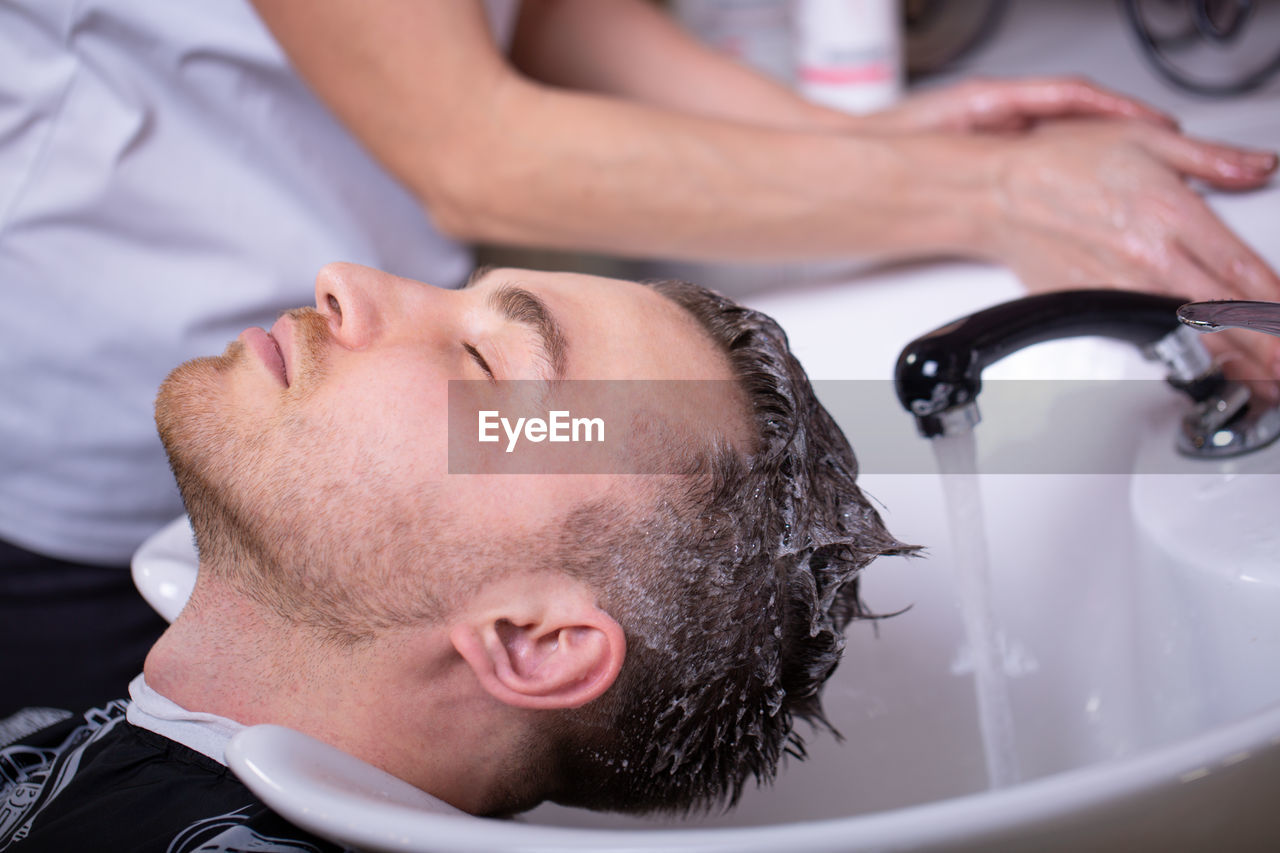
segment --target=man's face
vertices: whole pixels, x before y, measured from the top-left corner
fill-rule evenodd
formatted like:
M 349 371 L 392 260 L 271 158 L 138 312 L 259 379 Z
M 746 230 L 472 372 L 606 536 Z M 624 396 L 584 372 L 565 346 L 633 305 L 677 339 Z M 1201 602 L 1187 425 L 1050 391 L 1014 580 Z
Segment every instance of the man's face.
M 203 566 L 214 565 L 263 601 L 337 628 L 348 618 L 369 627 L 441 615 L 457 582 L 512 567 L 512 542 L 525 540 L 567 513 L 617 487 L 617 478 L 600 476 L 449 475 L 448 471 L 448 380 L 488 380 L 619 379 L 731 379 L 727 362 L 688 314 L 656 292 L 633 283 L 580 275 L 510 270 L 491 270 L 460 291 L 444 290 L 353 264 L 335 264 L 322 269 L 316 281 L 316 308 L 289 312 L 268 332 L 250 328 L 220 357 L 195 360 L 179 368 L 163 383 L 156 418 L 199 537 Z

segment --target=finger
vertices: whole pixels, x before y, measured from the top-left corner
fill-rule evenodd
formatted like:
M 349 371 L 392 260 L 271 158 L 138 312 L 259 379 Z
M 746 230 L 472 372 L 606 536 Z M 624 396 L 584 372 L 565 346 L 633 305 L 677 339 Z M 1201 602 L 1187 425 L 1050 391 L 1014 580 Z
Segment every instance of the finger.
M 1036 120 L 1015 112 L 995 116 L 986 116 L 979 122 L 968 122 L 983 132 L 997 134 L 1019 134 L 1028 130 Z
M 1176 129 L 1179 123 L 1172 116 L 1140 101 L 1101 87 L 1083 79 L 1066 77 L 1052 77 L 1003 83 L 1006 98 L 1020 112 L 1042 118 L 1053 118 L 1071 116 L 1086 116 L 1130 119 L 1153 124 L 1169 129 Z
M 1169 243 L 1163 250 L 1164 260 L 1151 273 L 1161 278 L 1160 283 L 1150 289 L 1193 301 L 1238 298 L 1238 294 L 1229 291 L 1202 266 L 1196 258 L 1177 242 L 1175 238 L 1169 237 Z
M 1183 219 L 1178 226 L 1180 246 L 1189 258 L 1220 286 L 1220 291 L 1215 298 L 1241 298 L 1280 302 L 1280 276 L 1257 254 L 1225 225 L 1201 198 L 1188 191 L 1188 199 L 1178 206 L 1177 214 Z
M 1191 138 L 1178 133 L 1160 132 L 1148 128 L 1136 134 L 1137 139 L 1146 149 L 1183 175 L 1201 179 L 1217 187 L 1229 189 L 1248 189 L 1255 188 L 1265 182 L 1277 167 L 1277 156 L 1275 152 L 1248 149 Z
M 1280 339 L 1260 334 L 1244 332 L 1224 332 L 1205 336 L 1204 343 L 1228 378 L 1249 383 L 1254 392 L 1273 404 L 1280 396 L 1280 388 L 1275 384 L 1280 375 L 1277 369 L 1276 358 L 1278 350 L 1275 344 L 1280 343 Z

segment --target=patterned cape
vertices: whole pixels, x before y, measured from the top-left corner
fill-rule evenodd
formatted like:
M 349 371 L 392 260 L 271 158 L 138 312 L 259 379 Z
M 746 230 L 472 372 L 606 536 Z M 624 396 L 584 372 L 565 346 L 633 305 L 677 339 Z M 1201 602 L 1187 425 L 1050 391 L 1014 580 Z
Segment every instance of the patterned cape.
M 95 851 L 102 853 L 233 853 L 341 853 L 343 849 L 291 825 L 260 802 L 227 767 L 183 745 L 129 723 L 125 718 L 129 702 L 120 700 L 81 715 L 44 708 L 27 709 L 0 722 L 0 851 L 19 853 Z

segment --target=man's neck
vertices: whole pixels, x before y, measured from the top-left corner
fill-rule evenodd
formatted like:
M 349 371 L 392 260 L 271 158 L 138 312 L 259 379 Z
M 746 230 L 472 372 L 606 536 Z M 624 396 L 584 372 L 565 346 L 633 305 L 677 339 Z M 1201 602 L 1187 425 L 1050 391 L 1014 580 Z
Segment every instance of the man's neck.
M 247 725 L 270 723 L 286 726 L 318 738 L 383 769 L 466 811 L 483 811 L 485 792 L 502 771 L 504 747 L 488 728 L 500 710 L 475 685 L 441 628 L 391 629 L 370 640 L 349 644 L 324 640 L 315 630 L 292 622 L 230 589 L 221 581 L 201 579 L 188 606 L 149 653 L 144 670 L 148 685 L 185 709 L 216 714 Z

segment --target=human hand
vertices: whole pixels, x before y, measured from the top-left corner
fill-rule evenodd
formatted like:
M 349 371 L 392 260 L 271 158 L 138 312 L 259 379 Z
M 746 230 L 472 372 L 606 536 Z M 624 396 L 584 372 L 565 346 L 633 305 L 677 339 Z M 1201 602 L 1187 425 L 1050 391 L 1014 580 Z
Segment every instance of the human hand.
M 921 132 L 1022 132 L 1042 120 L 1076 117 L 1132 119 L 1170 128 L 1177 127 L 1172 117 L 1136 100 L 1075 77 L 1046 77 L 1008 80 L 976 78 L 954 85 L 911 95 L 895 106 L 862 118 L 864 129 L 871 132 L 898 133 Z
M 987 232 L 992 256 L 1009 266 L 1033 292 L 1081 286 L 1110 286 L 1203 299 L 1254 299 L 1280 302 L 1280 278 L 1262 259 L 1226 227 L 1185 180 L 1193 177 L 1213 188 L 1232 190 L 1254 189 L 1266 183 L 1276 167 L 1276 155 L 1196 140 L 1148 122 L 1073 121 L 1040 125 L 1006 146 L 998 172 L 994 217 Z M 1280 340 L 1266 335 L 1236 335 L 1225 355 L 1234 374 L 1242 378 L 1280 377 Z M 1214 335 L 1215 348 L 1228 339 Z

